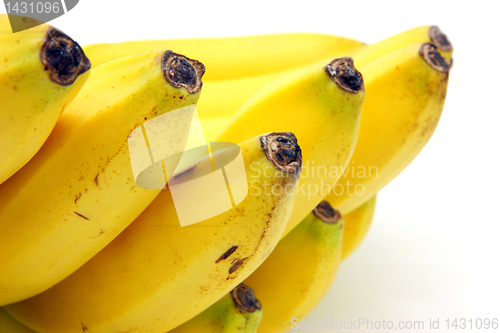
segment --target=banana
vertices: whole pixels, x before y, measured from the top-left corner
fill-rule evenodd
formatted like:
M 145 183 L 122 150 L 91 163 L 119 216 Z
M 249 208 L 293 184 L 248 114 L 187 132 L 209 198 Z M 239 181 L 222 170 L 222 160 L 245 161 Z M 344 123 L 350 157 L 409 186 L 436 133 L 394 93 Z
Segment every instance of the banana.
M 172 49 L 184 54 L 188 54 L 204 63 L 207 69 L 205 81 L 227 79 L 257 75 L 281 70 L 307 63 L 316 62 L 328 57 L 334 51 L 340 51 L 363 45 L 361 42 L 341 37 L 322 34 L 301 33 L 297 34 L 280 34 L 222 38 L 182 39 L 141 41 L 134 41 L 119 43 L 95 44 L 82 47 L 91 59 L 94 67 L 111 60 L 157 49 Z
M 345 214 L 350 212 L 371 198 L 382 188 L 400 173 L 418 154 L 430 138 L 438 123 L 444 104 L 447 89 L 449 65 L 432 44 L 424 43 L 411 45 L 382 57 L 362 68 L 367 93 L 362 108 L 363 115 L 357 145 L 349 165 L 342 171 L 343 175 L 325 199 Z
M 214 140 L 224 142 L 240 142 L 261 133 L 269 132 L 273 130 L 294 132 L 299 138 L 304 160 L 304 170 L 300 179 L 293 212 L 285 233 L 295 226 L 320 203 L 340 177 L 340 169 L 346 166 L 350 159 L 357 140 L 360 118 L 360 110 L 364 94 L 363 78 L 353 65 L 351 57 L 335 59 L 329 63 L 323 62 L 280 78 L 267 85 L 245 103 L 237 112 L 228 125 Z
M 243 282 L 252 286 L 258 296 L 264 310 L 263 316 L 259 328 L 259 333 L 274 333 L 285 332 L 290 329 L 292 318 L 300 319 L 306 316 L 319 302 L 330 287 L 334 280 L 341 260 L 343 220 L 339 212 L 331 207 L 328 202 L 323 201 L 309 214 L 284 238 L 279 242 L 275 249 L 262 265 Z
M 5 333 L 36 333 L 36 332 L 25 326 L 17 321 L 11 316 L 6 312 L 4 308 L 0 308 L 0 332 Z
M 262 310 L 260 302 L 255 296 L 252 288 L 241 283 L 229 293 L 211 306 L 206 310 L 187 322 L 168 332 L 171 333 L 232 333 L 236 332 L 249 333 L 256 333 L 262 317 Z
M 79 94 L 65 111 L 44 146 L 29 163 L 0 186 L 0 241 L 2 248 L 0 255 L 0 304 L 7 304 L 30 297 L 49 288 L 76 270 L 111 241 L 147 207 L 160 191 L 142 188 L 135 184 L 127 142 L 128 137 L 136 127 L 149 123 L 145 120 L 185 106 L 193 105 L 198 100 L 204 68 L 201 63 L 171 52 L 156 51 L 117 60 L 96 68 Z M 190 119 L 180 114 L 178 121 L 164 128 L 164 149 L 174 152 L 183 151 L 189 130 Z
M 416 43 L 431 43 L 438 47 L 443 57 L 446 58 L 449 64 L 451 63 L 451 57 L 453 48 L 447 36 L 436 26 L 420 26 L 392 36 L 363 49 L 353 57 L 358 68 L 361 68 L 374 60 L 386 55 L 397 50 Z
M 169 189 L 162 192 L 142 214 L 110 244 L 74 273 L 50 289 L 27 300 L 7 306 L 8 312 L 21 322 L 43 333 L 68 333 L 86 331 L 98 333 L 121 332 L 136 332 L 163 333 L 180 325 L 203 311 L 238 285 L 266 259 L 278 242 L 290 216 L 295 196 L 295 190 L 301 167 L 301 154 L 295 136 L 290 133 L 273 133 L 262 136 L 258 136 L 239 144 L 247 177 L 240 178 L 248 189 L 248 194 L 238 205 L 218 215 L 193 225 L 181 227 L 180 211 L 173 193 L 175 184 L 169 182 Z M 173 180 L 186 184 L 200 178 L 211 165 L 224 165 L 232 154 L 222 154 L 216 159 L 205 159 L 174 176 Z M 187 209 L 200 212 L 197 199 L 187 195 Z M 232 167 L 225 166 L 226 176 L 234 178 Z M 230 182 L 231 191 L 234 196 L 238 187 Z M 221 198 L 221 192 L 214 193 L 209 198 Z M 220 202 L 209 201 L 214 206 Z M 264 169 L 269 173 L 268 178 L 264 173 Z
M 267 84 L 282 76 L 314 64 L 302 64 L 295 67 L 253 76 L 238 78 L 227 80 L 209 81 L 205 83 L 203 96 L 201 96 L 197 108 L 204 131 L 207 138 L 214 138 L 230 122 L 232 117 L 236 112 L 250 97 Z M 439 46 L 442 53 L 450 62 L 452 47 L 447 37 L 437 26 L 421 26 L 400 33 L 370 45 L 362 45 L 347 49 L 339 50 L 333 49 L 329 59 L 346 56 L 352 57 L 357 69 L 383 56 L 406 46 L 416 43 L 432 42 Z
M 371 225 L 375 209 L 376 197 L 374 197 L 344 216 L 344 226 L 342 248 L 342 261 L 353 252 L 359 245 L 365 237 Z
M 41 147 L 51 132 L 62 112 L 80 90 L 89 75 L 90 62 L 78 44 L 68 36 L 60 31 L 46 24 L 12 34 L 9 22 L 8 15 L 0 14 L 0 143 L 0 184 L 11 176 L 30 160 Z M 29 25 L 36 20 L 31 18 L 9 15 L 16 25 Z

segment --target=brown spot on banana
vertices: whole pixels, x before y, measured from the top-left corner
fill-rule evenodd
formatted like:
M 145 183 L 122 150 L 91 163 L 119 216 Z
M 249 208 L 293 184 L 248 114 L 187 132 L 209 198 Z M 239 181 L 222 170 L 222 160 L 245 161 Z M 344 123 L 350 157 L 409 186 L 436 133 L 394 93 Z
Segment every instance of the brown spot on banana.
M 75 214 L 82 218 L 86 220 L 88 220 L 90 219 L 81 214 L 76 212 L 74 212 Z
M 79 193 L 76 197 L 74 201 L 75 203 L 75 205 L 80 198 L 81 196 L 81 193 Z
M 226 259 L 232 254 L 233 254 L 238 247 L 239 246 L 233 246 L 230 248 L 217 259 L 215 263 L 219 263 L 221 261 Z
M 244 261 L 245 261 L 249 258 L 248 257 L 244 257 L 246 258 L 236 260 L 229 269 L 229 274 L 230 274 L 234 273 L 237 269 L 243 265 Z

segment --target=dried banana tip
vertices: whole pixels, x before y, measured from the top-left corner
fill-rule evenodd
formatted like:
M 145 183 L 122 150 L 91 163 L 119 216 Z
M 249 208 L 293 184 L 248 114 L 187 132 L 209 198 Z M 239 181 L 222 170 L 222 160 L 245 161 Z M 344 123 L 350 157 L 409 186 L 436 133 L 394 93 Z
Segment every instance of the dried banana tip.
M 326 223 L 335 224 L 339 222 L 342 217 L 339 211 L 335 209 L 326 201 L 322 201 L 313 211 L 314 214 L 324 222 Z
M 289 132 L 281 132 L 277 133 L 270 133 L 261 137 L 261 145 L 268 159 L 273 162 L 276 167 L 281 171 L 291 173 L 299 174 L 302 166 L 302 153 L 294 134 Z
M 65 86 L 71 85 L 76 80 L 78 76 L 90 70 L 91 64 L 79 44 L 72 39 L 67 35 L 57 29 L 50 27 L 47 32 L 44 43 L 41 48 L 40 55 L 41 62 L 50 73 L 50 79 L 56 83 Z
M 350 57 L 344 57 L 335 59 L 326 66 L 325 69 L 326 72 L 335 83 L 342 89 L 348 92 L 355 94 L 364 89 L 364 83 L 363 78 L 361 74 L 354 66 L 353 59 Z
M 261 304 L 255 296 L 253 289 L 248 286 L 241 283 L 230 292 L 233 300 L 238 309 L 248 312 L 252 313 L 256 311 L 262 309 Z
M 162 60 L 162 68 L 164 76 L 168 83 L 177 88 L 185 87 L 191 95 L 200 91 L 202 86 L 202 77 L 205 72 L 205 66 L 199 61 L 188 58 L 187 57 L 173 52 L 168 49 L 164 54 Z

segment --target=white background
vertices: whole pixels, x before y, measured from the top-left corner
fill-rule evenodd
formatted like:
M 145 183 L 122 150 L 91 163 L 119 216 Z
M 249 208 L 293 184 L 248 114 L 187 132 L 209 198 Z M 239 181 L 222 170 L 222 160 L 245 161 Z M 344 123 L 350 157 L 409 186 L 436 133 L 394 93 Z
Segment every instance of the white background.
M 445 318 L 500 318 L 500 230 L 499 205 L 500 169 L 499 158 L 500 130 L 498 36 L 499 28 L 496 2 L 422 1 L 354 1 L 350 2 L 328 1 L 279 2 L 271 1 L 113 1 L 81 0 L 76 8 L 51 23 L 82 44 L 140 39 L 227 36 L 285 32 L 313 32 L 340 35 L 371 43 L 416 26 L 436 24 L 447 34 L 454 46 L 454 64 L 450 77 L 447 100 L 442 118 L 432 139 L 413 163 L 380 193 L 374 222 L 366 239 L 357 251 L 343 263 L 333 286 L 322 302 L 305 320 L 366 318 L 372 321 L 390 320 L 394 322 L 424 320 L 428 332 L 429 319 L 440 319 L 440 331 L 447 332 Z M 366 329 L 350 330 L 317 330 L 308 332 L 370 332 Z

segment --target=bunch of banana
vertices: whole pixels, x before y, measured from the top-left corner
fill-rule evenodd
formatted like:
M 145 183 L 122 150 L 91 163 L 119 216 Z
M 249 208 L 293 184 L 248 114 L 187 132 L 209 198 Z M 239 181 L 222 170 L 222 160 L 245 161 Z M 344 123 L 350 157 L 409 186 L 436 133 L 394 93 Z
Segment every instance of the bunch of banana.
M 365 83 L 367 93 L 362 108 L 363 117 L 356 147 L 348 167 L 343 171 L 343 175 L 326 198 L 329 202 L 343 212 L 348 213 L 371 198 L 402 171 L 419 153 L 431 137 L 438 123 L 444 104 L 447 90 L 449 66 L 434 44 L 416 43 L 402 48 L 361 67 L 366 78 Z
M 0 184 L 10 177 L 31 159 L 44 143 L 54 127 L 60 115 L 80 90 L 87 79 L 89 75 L 90 62 L 76 42 L 64 33 L 46 24 L 40 25 L 34 28 L 16 33 L 11 33 L 8 16 L 4 14 L 0 14 L 0 149 Z M 17 21 L 17 26 L 30 26 L 35 19 L 12 15 L 10 20 Z
M 0 242 L 3 246 L 0 255 L 0 305 L 11 303 L 37 294 L 56 284 L 76 270 L 103 248 L 134 220 L 152 201 L 161 190 L 145 189 L 136 185 L 130 161 L 127 140 L 132 131 L 147 120 L 176 109 L 197 103 L 204 68 L 200 63 L 171 52 L 155 51 L 116 60 L 92 70 L 92 74 L 78 95 L 65 111 L 40 151 L 20 170 L 0 186 Z M 184 148 L 190 126 L 190 118 L 181 114 L 175 123 L 165 128 L 163 141 L 165 149 L 176 153 Z M 169 75 L 172 70 L 183 75 Z
M 153 48 L 180 48 L 188 54 L 196 53 L 196 58 L 203 59 L 208 68 L 207 62 L 214 65 L 204 78 L 204 93 L 197 104 L 197 108 L 206 137 L 211 141 L 219 133 L 243 104 L 262 87 L 278 78 L 313 64 L 324 59 L 348 56 L 354 57 L 357 68 L 377 58 L 410 44 L 429 42 L 438 45 L 444 56 L 450 61 L 452 48 L 447 38 L 436 26 L 420 26 L 390 37 L 372 45 L 368 45 L 352 40 L 332 36 L 304 34 L 296 35 L 285 35 L 284 39 L 276 35 L 221 39 L 144 41 L 89 45 L 84 47 L 85 52 L 93 59 L 93 64 L 98 64 Z M 306 42 L 301 37 L 308 37 Z M 325 39 L 316 45 L 320 39 Z
M 5 60 L 0 63 L 0 100 L 5 101 L 0 108 L 0 154 L 0 306 L 0 331 L 49 333 L 108 332 L 285 332 L 318 304 L 333 282 L 341 262 L 359 246 L 372 223 L 377 193 L 416 157 L 436 129 L 444 104 L 453 47 L 437 26 L 420 26 L 370 45 L 342 37 L 314 34 L 288 34 L 231 38 L 146 41 L 92 45 L 82 48 L 62 32 L 44 24 L 17 34 L 7 33 L 7 16 L 0 16 L 0 54 Z M 31 19 L 17 17 L 21 23 Z
M 208 70 L 204 80 L 223 80 L 253 76 L 292 68 L 309 63 L 313 63 L 329 57 L 332 51 L 341 51 L 363 46 L 362 42 L 342 37 L 322 34 L 300 33 L 296 34 L 280 34 L 226 38 L 155 40 L 99 44 L 84 46 L 84 50 L 92 60 L 93 67 L 115 59 L 153 50 L 171 49 L 183 54 L 187 54 L 197 59 L 201 59 Z
M 272 133 L 256 137 L 239 144 L 247 173 L 245 182 L 251 191 L 239 205 L 223 213 L 191 226 L 181 227 L 170 189 L 162 192 L 142 214 L 110 244 L 74 273 L 50 289 L 27 300 L 7 306 L 7 310 L 18 320 L 41 332 L 62 333 L 81 332 L 83 327 L 92 332 L 125 332 L 131 330 L 150 332 L 165 332 L 187 321 L 207 308 L 234 288 L 246 278 L 267 258 L 278 242 L 290 217 L 295 197 L 294 187 L 296 187 L 302 163 L 301 150 L 294 135 L 290 133 Z M 185 183 L 199 178 L 212 163 L 211 157 L 203 156 L 192 166 L 174 176 L 175 180 Z M 220 158 L 223 166 L 225 158 L 232 159 L 232 151 L 222 151 Z M 278 187 L 283 190 L 272 194 L 267 186 Z M 192 200 L 191 206 L 196 207 L 196 200 Z
M 343 227 L 344 223 L 341 214 L 327 202 L 323 201 L 284 238 L 280 242 L 276 248 L 269 257 L 244 283 L 252 286 L 258 295 L 264 309 L 262 321 L 259 327 L 259 333 L 286 332 L 290 327 L 291 318 L 302 318 L 314 308 L 328 290 L 336 275 L 341 260 Z

